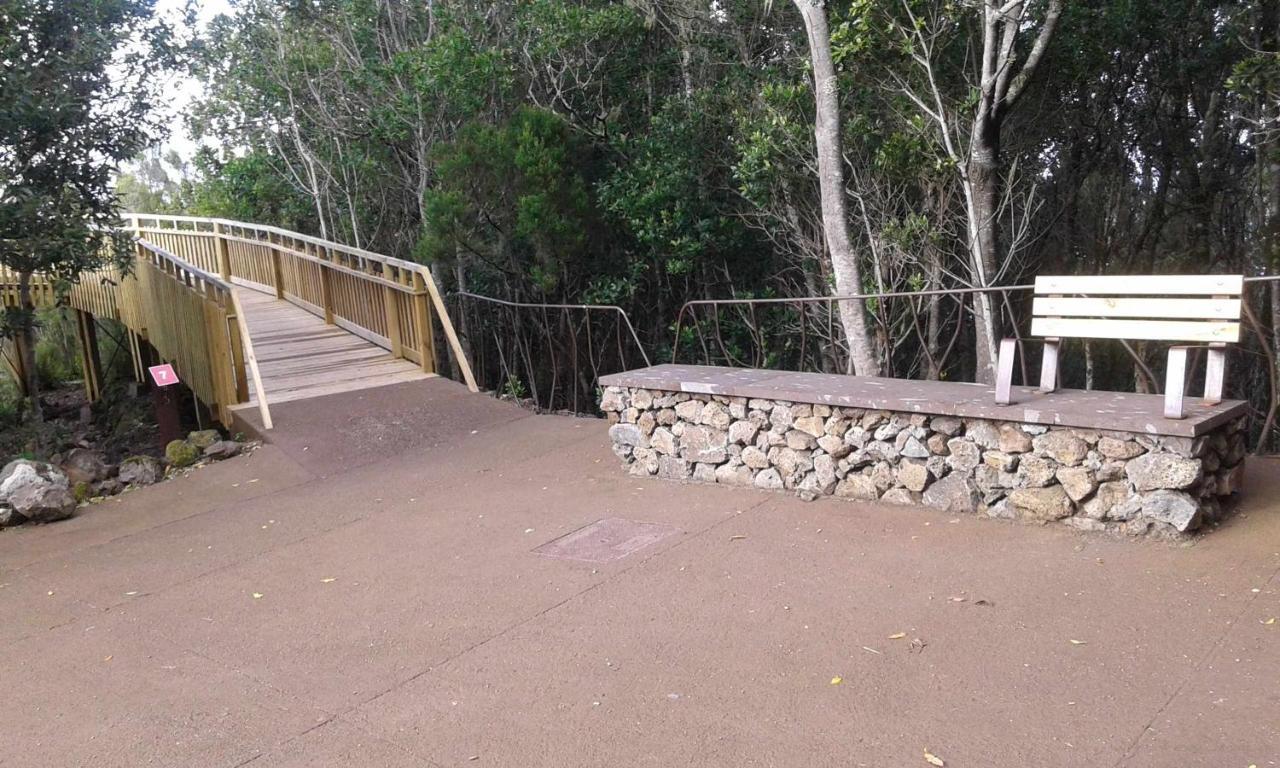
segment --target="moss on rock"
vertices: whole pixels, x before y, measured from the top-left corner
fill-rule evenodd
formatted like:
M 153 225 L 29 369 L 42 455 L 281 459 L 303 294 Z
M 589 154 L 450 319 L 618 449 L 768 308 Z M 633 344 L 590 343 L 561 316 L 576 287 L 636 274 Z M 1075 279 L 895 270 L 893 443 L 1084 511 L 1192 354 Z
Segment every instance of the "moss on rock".
M 170 466 L 179 468 L 189 466 L 195 463 L 201 454 L 201 450 L 194 444 L 186 440 L 174 440 L 167 444 L 165 451 L 166 460 Z

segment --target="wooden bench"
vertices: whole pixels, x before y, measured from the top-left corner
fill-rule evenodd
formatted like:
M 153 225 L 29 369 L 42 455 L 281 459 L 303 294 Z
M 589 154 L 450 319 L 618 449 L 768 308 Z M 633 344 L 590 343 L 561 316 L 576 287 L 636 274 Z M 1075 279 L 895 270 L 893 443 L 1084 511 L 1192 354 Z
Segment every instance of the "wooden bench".
M 1239 341 L 1243 277 L 1238 275 L 1158 276 L 1037 276 L 1031 333 L 1044 343 L 1039 391 L 1052 392 L 1057 388 L 1059 344 L 1062 338 L 1150 340 L 1177 342 L 1203 342 L 1207 352 L 1204 398 L 1205 404 L 1221 403 L 1226 365 L 1226 344 Z M 1164 416 L 1178 420 L 1184 417 L 1183 406 L 1188 350 L 1196 347 L 1179 344 L 1169 349 L 1165 391 Z M 996 404 L 1006 405 L 1011 402 L 1011 382 L 1018 340 L 1005 338 L 1001 344 L 997 368 Z

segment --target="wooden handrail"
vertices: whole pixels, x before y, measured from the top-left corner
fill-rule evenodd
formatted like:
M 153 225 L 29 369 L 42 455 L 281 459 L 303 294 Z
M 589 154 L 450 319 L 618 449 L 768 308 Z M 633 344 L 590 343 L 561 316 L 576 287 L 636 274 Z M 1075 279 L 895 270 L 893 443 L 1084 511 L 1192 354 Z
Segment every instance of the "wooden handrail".
M 132 302 L 144 310 L 138 330 L 144 332 L 164 358 L 173 362 L 179 373 L 206 403 L 219 409 L 223 424 L 230 423 L 229 406 L 242 402 L 237 379 L 247 379 L 255 391 L 264 429 L 272 429 L 273 423 L 245 316 L 236 287 L 219 276 L 190 263 L 159 246 L 144 240 L 137 240 L 138 264 L 136 279 L 122 282 L 122 293 L 127 296 L 134 289 L 156 291 L 156 285 L 148 285 L 148 275 L 141 271 L 148 266 L 175 281 L 199 301 L 204 316 L 195 318 L 195 305 L 185 307 L 185 314 L 166 317 L 171 326 L 184 326 L 185 335 L 171 342 L 168 335 L 180 329 L 175 327 L 165 328 L 161 315 L 183 307 L 183 303 L 167 295 L 164 308 L 148 305 L 158 299 L 158 294 L 133 297 Z M 204 350 L 190 340 L 199 338 L 203 330 Z M 247 368 L 247 373 L 238 367 L 241 360 Z
M 465 382 L 472 392 L 478 391 L 474 375 L 428 266 L 276 227 L 216 218 L 125 213 L 131 231 L 178 251 L 184 260 L 223 273 L 236 284 L 271 293 L 390 351 L 393 356 L 409 358 L 431 373 L 437 369 L 432 322 L 438 320 Z
M 146 338 L 164 360 L 173 364 L 181 379 L 227 425 L 231 420 L 230 407 L 247 399 L 250 385 L 255 389 L 264 429 L 273 428 L 269 407 L 236 287 L 218 275 L 176 255 L 160 245 L 135 238 L 134 266 L 124 275 L 113 265 L 86 273 L 66 292 L 66 303 L 74 310 L 119 321 L 128 329 L 136 376 L 144 375 L 137 339 Z M 40 274 L 31 279 L 36 304 L 51 307 L 60 299 L 55 282 Z M 0 267 L 0 303 L 12 305 L 17 303 L 17 273 Z

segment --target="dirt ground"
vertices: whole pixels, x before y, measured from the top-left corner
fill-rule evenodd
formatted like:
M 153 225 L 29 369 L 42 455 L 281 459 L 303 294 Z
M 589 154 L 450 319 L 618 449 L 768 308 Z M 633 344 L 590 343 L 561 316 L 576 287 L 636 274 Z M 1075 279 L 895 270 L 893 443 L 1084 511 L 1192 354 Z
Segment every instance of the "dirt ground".
M 70 522 L 0 532 L 0 702 L 0 766 L 927 766 L 926 751 L 952 766 L 1275 766 L 1280 760 L 1280 462 L 1254 460 L 1239 511 L 1217 530 L 1186 543 L 1129 540 L 912 509 L 630 478 L 617 466 L 602 421 L 529 414 L 437 379 L 279 406 L 272 443 L 251 454 L 85 509 Z M 591 563 L 532 551 L 601 519 L 661 524 L 636 552 Z

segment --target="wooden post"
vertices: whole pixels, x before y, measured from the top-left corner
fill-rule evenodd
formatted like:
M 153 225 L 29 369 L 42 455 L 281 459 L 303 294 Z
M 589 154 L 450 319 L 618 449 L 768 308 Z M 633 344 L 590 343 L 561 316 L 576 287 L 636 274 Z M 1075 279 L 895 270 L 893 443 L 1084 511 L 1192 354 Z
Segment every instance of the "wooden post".
M 282 261 L 282 257 L 277 242 L 277 238 L 272 234 L 268 232 L 268 246 L 270 250 L 271 256 L 273 279 L 273 285 L 277 299 L 284 299 L 284 285 Z
M 334 311 L 330 270 L 325 261 L 320 261 L 316 263 L 320 273 L 320 282 L 322 305 L 325 323 L 329 325 L 334 325 Z
M 390 350 L 393 358 L 403 358 L 402 330 L 400 324 L 400 314 L 399 307 L 400 291 L 390 286 L 384 285 L 383 290 L 384 307 Z M 382 277 L 387 280 L 395 280 L 394 271 L 390 264 L 382 263 Z
M 224 281 L 230 282 L 231 278 L 231 268 L 228 243 L 223 234 L 223 230 L 220 223 L 214 221 L 213 228 L 215 235 L 214 239 L 220 275 Z
M 77 322 L 77 334 L 80 344 L 80 360 L 86 395 L 90 402 L 99 402 L 102 394 L 102 367 L 97 338 L 95 320 L 90 313 L 79 310 L 74 310 Z
M 234 306 L 230 308 L 232 312 L 226 316 L 226 326 L 232 360 L 236 402 L 240 403 L 249 402 L 249 383 L 246 373 L 246 364 L 238 317 Z
M 412 296 L 415 328 L 419 344 L 418 351 L 420 358 L 420 366 L 424 372 L 433 373 L 438 369 L 435 357 L 434 334 L 430 301 L 430 297 L 426 290 L 425 282 L 419 272 L 413 272 L 413 283 L 414 292 Z

